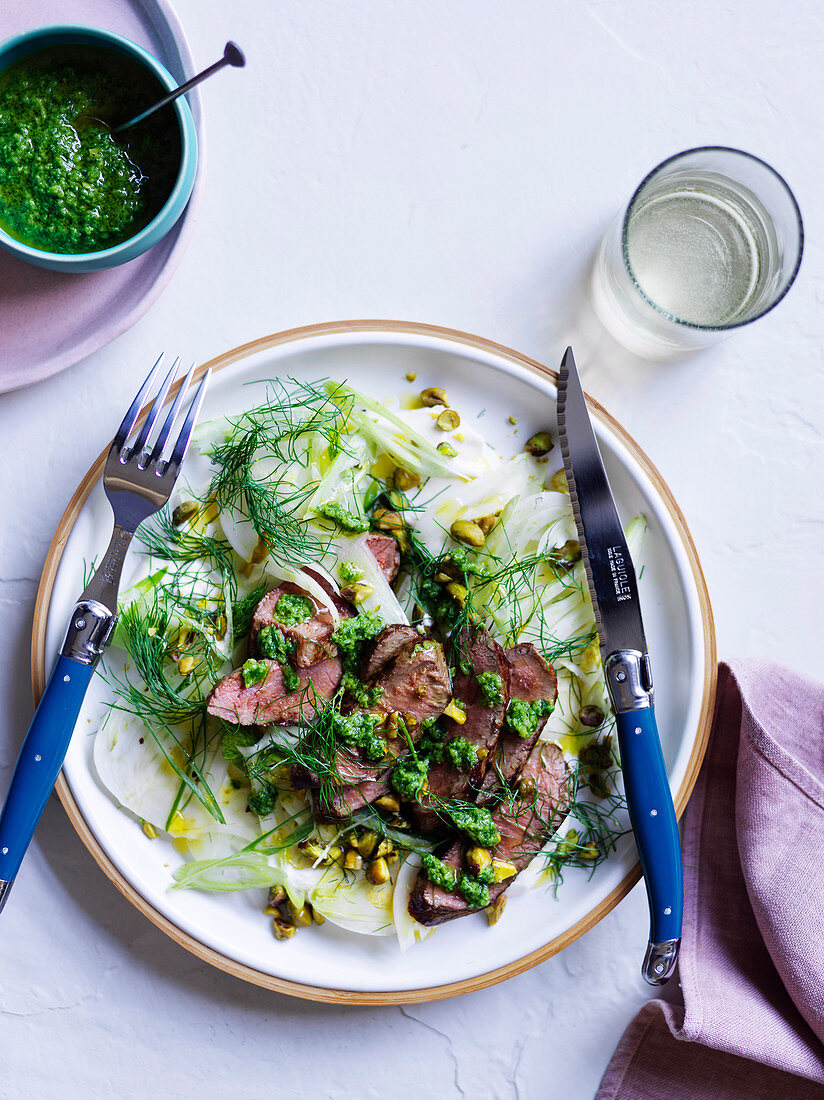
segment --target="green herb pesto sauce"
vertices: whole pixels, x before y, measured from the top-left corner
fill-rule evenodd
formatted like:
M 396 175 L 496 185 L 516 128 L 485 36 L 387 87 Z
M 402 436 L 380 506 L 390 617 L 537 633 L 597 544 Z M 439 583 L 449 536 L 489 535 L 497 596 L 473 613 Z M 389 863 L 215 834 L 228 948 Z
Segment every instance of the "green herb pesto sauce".
M 505 726 L 522 738 L 528 738 L 536 732 L 540 720 L 551 715 L 553 708 L 553 704 L 546 700 L 537 700 L 531 703 L 514 699 L 509 702 L 505 718 Z
M 446 804 L 445 809 L 458 829 L 480 845 L 484 847 L 492 847 L 500 841 L 500 835 L 489 810 L 473 804 L 455 802 Z
M 345 660 L 358 660 L 365 643 L 375 637 L 383 628 L 384 624 L 382 619 L 375 612 L 363 611 L 356 616 L 343 620 L 331 637 L 337 648 L 340 656 Z
M 423 723 L 424 731 L 416 746 L 415 753 L 402 758 L 393 771 L 391 780 L 394 788 L 402 797 L 410 801 L 415 800 L 427 789 L 428 774 L 432 764 L 448 762 L 457 769 L 470 770 L 478 761 L 477 747 L 463 737 L 455 737 L 444 745 L 444 732 L 431 720 L 427 720 Z
M 346 670 L 341 676 L 341 686 L 352 696 L 359 706 L 366 707 L 374 706 L 378 701 L 383 693 L 383 689 L 379 687 L 368 687 L 356 674 Z
M 226 760 L 242 768 L 245 766 L 245 758 L 239 749 L 253 746 L 260 739 L 260 732 L 255 728 L 250 729 L 238 726 L 231 728 L 225 728 L 222 735 L 221 746 L 223 755 Z
M 300 689 L 300 680 L 296 671 L 287 663 L 281 661 L 280 665 L 282 673 L 282 678 L 284 687 L 287 692 L 294 692 Z
M 418 603 L 423 607 L 448 631 L 454 627 L 461 613 L 460 604 L 446 592 L 445 587 L 438 583 L 432 578 L 424 575 L 417 578 L 415 582 L 415 596 Z
M 300 681 L 297 673 L 289 662 L 288 657 L 296 650 L 296 640 L 288 638 L 277 626 L 271 625 L 261 629 L 257 638 L 258 649 L 263 656 L 277 661 L 281 668 L 283 684 L 286 691 L 293 692 L 299 689 Z
M 386 751 L 386 742 L 376 731 L 382 717 L 360 712 L 347 716 L 334 712 L 332 718 L 332 730 L 336 739 L 347 746 L 361 748 L 368 760 L 375 762 L 382 760 Z
M 383 693 L 381 688 L 367 688 L 358 677 L 358 669 L 362 653 L 366 643 L 376 636 L 384 627 L 383 620 L 374 612 L 362 611 L 357 615 L 342 621 L 332 637 L 343 665 L 341 684 L 355 699 L 360 706 L 373 706 Z
M 428 784 L 428 759 L 410 754 L 401 759 L 392 771 L 391 778 L 391 783 L 393 787 L 402 798 L 411 801 L 416 800 L 425 790 Z
M 261 661 L 250 659 L 243 664 L 241 672 L 244 685 L 247 688 L 264 682 L 268 674 L 269 667 L 265 661 Z
M 469 742 L 466 738 L 459 736 L 449 741 L 445 746 L 445 753 L 454 768 L 461 770 L 470 770 L 478 761 L 478 752 L 477 747 Z
M 457 876 L 457 886 L 458 890 L 472 907 L 483 908 L 489 904 L 490 900 L 488 885 L 464 872 Z
M 363 579 L 364 575 L 363 570 L 351 561 L 342 561 L 338 566 L 338 572 L 341 579 L 345 584 L 351 584 Z
M 281 662 L 285 661 L 296 649 L 296 639 L 289 639 L 276 625 L 269 625 L 261 629 L 257 637 L 257 645 L 262 656 Z
M 247 801 L 250 809 L 259 817 L 265 817 L 271 814 L 275 811 L 279 790 L 268 783 L 259 790 L 250 794 Z
M 454 891 L 456 884 L 456 873 L 447 864 L 435 856 L 428 853 L 421 854 L 422 867 L 429 881 L 445 890 Z
M 0 223 L 12 236 L 36 248 L 63 254 L 87 253 L 111 247 L 134 235 L 154 218 L 170 194 L 180 168 L 180 130 L 173 110 L 167 109 L 116 139 L 105 124 L 77 120 L 84 115 L 115 125 L 151 105 L 164 91 L 157 79 L 134 60 L 106 48 L 89 46 L 55 46 L 26 55 L 0 74 Z
M 289 593 L 284 593 L 278 600 L 272 613 L 276 623 L 288 627 L 300 625 L 310 619 L 315 613 L 314 604 L 308 597 Z
M 404 549 L 404 556 L 407 566 L 411 568 L 413 576 L 413 591 L 416 602 L 437 621 L 443 632 L 447 633 L 453 629 L 463 614 L 463 609 L 457 600 L 447 591 L 445 586 L 435 581 L 434 576 L 441 571 L 441 561 L 433 558 L 413 539 L 410 546 Z
M 422 724 L 422 734 L 416 746 L 416 750 L 419 757 L 426 758 L 429 763 L 444 763 L 444 732 L 437 724 L 437 719 L 425 719 Z
M 470 592 L 463 604 L 448 591 L 448 584 L 436 582 L 435 576 L 443 572 L 452 577 L 456 570 L 464 583 L 470 574 L 484 579 L 492 574 L 486 562 L 474 560 L 461 548 L 456 548 L 440 559 L 431 558 L 414 543 L 405 555 L 405 559 L 414 569 L 413 589 L 416 602 L 436 620 L 443 633 L 458 632 L 458 624 L 470 617 L 472 589 L 465 583 Z M 458 667 L 467 674 L 471 671 L 471 665 L 463 655 L 459 655 L 456 662 Z
M 491 577 L 492 571 L 489 565 L 484 561 L 470 557 L 469 552 L 459 547 L 449 551 L 449 558 L 456 567 L 463 573 L 468 576 L 473 575 L 479 578 Z
M 504 703 L 503 682 L 501 676 L 492 672 L 483 672 L 477 675 L 477 682 L 482 704 L 489 709 Z
M 320 505 L 316 509 L 317 514 L 331 520 L 339 527 L 345 531 L 352 533 L 362 533 L 368 531 L 370 527 L 370 522 L 365 516 L 359 515 L 344 508 L 336 502 L 331 501 Z

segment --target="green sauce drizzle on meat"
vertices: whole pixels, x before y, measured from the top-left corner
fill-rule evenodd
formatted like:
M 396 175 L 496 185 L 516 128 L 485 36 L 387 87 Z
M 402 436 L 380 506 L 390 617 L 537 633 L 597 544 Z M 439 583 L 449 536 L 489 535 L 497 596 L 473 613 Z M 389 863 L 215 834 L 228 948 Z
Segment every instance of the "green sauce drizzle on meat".
M 456 872 L 440 859 L 425 852 L 421 857 L 423 868 L 429 881 L 445 890 L 454 891 L 456 884 Z
M 508 707 L 505 718 L 505 726 L 522 738 L 528 738 L 536 732 L 540 720 L 550 715 L 554 707 L 553 703 L 547 700 L 537 700 L 530 703 L 520 700 L 512 699 Z
M 392 771 L 391 782 L 394 789 L 405 799 L 412 801 L 417 799 L 425 790 L 427 786 L 429 759 L 411 754 L 402 758 Z
M 244 685 L 247 688 L 264 682 L 268 674 L 269 668 L 265 661 L 261 661 L 250 659 L 243 664 L 241 673 Z
M 274 624 L 261 629 L 257 638 L 258 649 L 264 657 L 278 661 L 282 674 L 284 688 L 290 692 L 298 690 L 300 686 L 299 677 L 289 662 L 288 657 L 295 651 L 296 643 L 294 639 L 290 639 Z
M 277 626 L 271 625 L 262 628 L 257 637 L 257 645 L 262 656 L 281 662 L 285 661 L 295 651 L 296 643 L 294 639 L 288 639 Z
M 381 693 L 381 688 L 367 688 L 358 677 L 358 669 L 365 644 L 383 630 L 384 622 L 375 612 L 361 611 L 358 615 L 342 621 L 337 629 L 332 635 L 332 640 L 336 646 L 343 665 L 342 685 L 355 699 L 358 704 L 365 707 L 374 705 Z
M 470 770 L 478 761 L 478 748 L 463 737 L 456 737 L 449 741 L 444 748 L 445 754 L 455 769 L 462 770 Z
M 343 620 L 332 636 L 332 640 L 337 647 L 339 654 L 345 661 L 352 660 L 356 661 L 360 659 L 361 652 L 365 643 L 375 637 L 383 628 L 384 624 L 381 618 L 374 611 L 361 612 L 356 616 Z
M 442 763 L 444 759 L 444 740 L 445 734 L 438 724 L 436 718 L 427 718 L 421 723 L 422 733 L 416 747 L 417 752 L 420 757 L 426 757 L 431 762 Z
M 490 901 L 488 886 L 478 878 L 474 878 L 465 872 L 457 876 L 457 887 L 459 891 L 470 905 L 475 908 L 485 908 Z
M 482 704 L 488 708 L 492 708 L 504 704 L 503 682 L 501 676 L 492 672 L 480 672 L 477 677 L 477 683 Z
M 386 742 L 376 731 L 381 721 L 381 716 L 357 712 L 347 717 L 333 711 L 332 716 L 332 732 L 337 741 L 347 746 L 362 749 L 367 759 L 373 762 L 382 761 L 386 751 Z
M 450 802 L 444 808 L 456 827 L 483 847 L 492 847 L 500 841 L 500 835 L 489 810 L 479 806 L 468 803 Z
M 287 627 L 297 626 L 310 619 L 315 613 L 315 606 L 308 597 L 294 594 L 286 593 L 279 597 L 272 614 L 275 622 Z

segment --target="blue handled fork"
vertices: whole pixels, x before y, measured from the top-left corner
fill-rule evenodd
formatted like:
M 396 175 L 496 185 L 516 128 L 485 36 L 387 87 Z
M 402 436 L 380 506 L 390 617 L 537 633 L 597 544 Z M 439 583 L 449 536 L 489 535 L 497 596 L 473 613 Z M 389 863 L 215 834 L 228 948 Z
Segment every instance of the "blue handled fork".
M 63 645 L 20 751 L 0 819 L 0 908 L 1 912 L 60 770 L 91 678 L 116 626 L 118 589 L 125 555 L 137 527 L 167 503 L 179 474 L 203 400 L 211 371 L 206 372 L 198 386 L 168 458 L 164 457 L 174 427 L 193 380 L 194 364 L 183 381 L 154 442 L 150 438 L 176 377 L 181 360 L 174 360 L 133 443 L 128 442 L 164 357 L 160 356 L 136 395 L 113 440 L 105 463 L 103 485 L 114 514 L 114 529 L 104 557 L 73 610 Z

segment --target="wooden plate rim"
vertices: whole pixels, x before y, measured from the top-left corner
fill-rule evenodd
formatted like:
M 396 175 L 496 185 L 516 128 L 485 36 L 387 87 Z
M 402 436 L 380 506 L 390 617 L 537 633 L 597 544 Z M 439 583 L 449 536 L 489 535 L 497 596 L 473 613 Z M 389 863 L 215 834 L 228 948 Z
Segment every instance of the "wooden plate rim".
M 486 988 L 528 970 L 567 947 L 606 916 L 640 879 L 640 867 L 637 863 L 610 894 L 568 930 L 541 947 L 504 966 L 464 980 L 427 988 L 373 993 L 315 986 L 278 978 L 231 959 L 191 936 L 147 902 L 113 863 L 84 820 L 62 771 L 55 789 L 78 836 L 109 879 L 138 910 L 167 935 L 198 958 L 235 977 L 276 992 L 318 1002 L 354 1005 L 398 1005 L 438 1000 Z M 684 778 L 673 800 L 679 819 L 696 781 L 708 742 L 715 698 L 717 672 L 714 621 L 705 578 L 686 521 L 662 476 L 632 437 L 595 399 L 586 397 L 591 410 L 617 436 L 651 480 L 673 521 L 688 559 L 698 595 L 702 622 L 705 658 L 703 698 L 697 733 Z M 214 372 L 264 350 L 288 343 L 321 336 L 373 332 L 407 334 L 443 339 L 496 354 L 557 382 L 557 372 L 509 347 L 459 330 L 416 322 L 362 319 L 323 323 L 299 327 L 262 337 L 223 353 L 196 369 L 198 378 L 210 367 Z M 34 699 L 37 704 L 46 684 L 45 642 L 48 612 L 57 571 L 70 532 L 84 503 L 102 473 L 107 447 L 88 471 L 72 497 L 60 521 L 46 557 L 38 589 L 33 622 L 31 660 Z

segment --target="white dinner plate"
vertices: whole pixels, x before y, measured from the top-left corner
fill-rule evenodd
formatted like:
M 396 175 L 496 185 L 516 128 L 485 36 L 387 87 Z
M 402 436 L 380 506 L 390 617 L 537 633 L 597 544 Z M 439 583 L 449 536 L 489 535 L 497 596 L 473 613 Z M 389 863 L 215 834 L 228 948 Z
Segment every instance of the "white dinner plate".
M 172 869 L 182 860 L 164 840 L 148 841 L 134 817 L 119 808 L 97 778 L 92 759 L 93 736 L 110 698 L 104 678 L 94 677 L 57 789 L 79 834 L 108 875 L 141 911 L 184 946 L 222 969 L 266 987 L 313 999 L 354 1003 L 399 1003 L 439 998 L 483 987 L 526 969 L 569 944 L 609 911 L 638 879 L 637 855 L 630 835 L 589 877 L 585 871 L 569 871 L 557 893 L 542 886 L 512 897 L 502 920 L 491 928 L 480 914 L 450 923 L 403 954 L 394 937 L 361 936 L 327 924 L 278 943 L 262 913 L 264 891 L 227 895 L 169 889 Z M 504 454 L 513 454 L 534 431 L 555 427 L 555 373 L 512 351 L 463 333 L 400 322 L 342 322 L 266 337 L 219 357 L 203 411 L 203 419 L 239 412 L 256 401 L 255 382 L 276 377 L 346 380 L 376 398 L 410 391 L 405 373 L 416 372 L 415 389 L 438 384 L 448 389 L 451 403 Z M 711 611 L 700 566 L 687 527 L 665 484 L 635 443 L 596 403 L 590 402 L 597 435 L 623 522 L 642 511 L 649 521 L 642 551 L 641 597 L 655 680 L 657 719 L 677 812 L 682 811 L 697 774 L 709 734 L 715 683 L 715 644 Z M 71 608 L 83 586 L 83 565 L 104 551 L 113 521 L 100 484 L 101 457 L 80 486 L 59 527 L 41 579 L 33 638 L 33 671 L 36 695 L 42 692 L 46 673 L 58 651 Z M 517 417 L 517 434 L 507 418 Z

